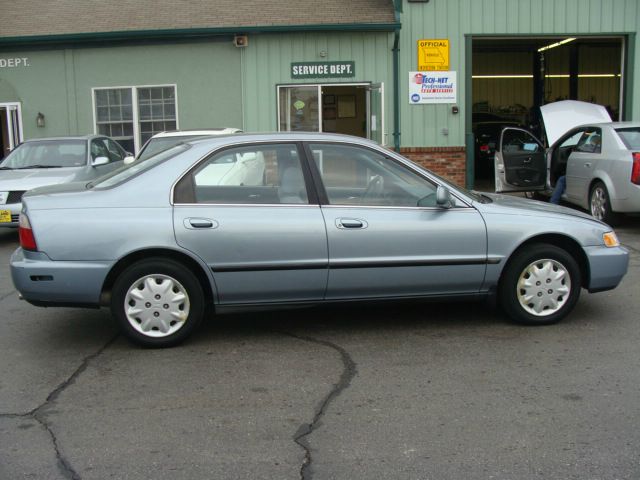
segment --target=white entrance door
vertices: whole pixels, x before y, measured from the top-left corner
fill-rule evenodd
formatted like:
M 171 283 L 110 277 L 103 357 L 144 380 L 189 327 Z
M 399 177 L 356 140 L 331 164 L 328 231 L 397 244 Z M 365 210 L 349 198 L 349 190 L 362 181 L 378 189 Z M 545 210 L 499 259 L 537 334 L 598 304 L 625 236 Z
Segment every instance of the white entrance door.
M 1 157 L 5 156 L 19 144 L 23 141 L 22 119 L 21 112 L 20 103 L 0 103 L 0 133 L 2 140 L 3 151 Z

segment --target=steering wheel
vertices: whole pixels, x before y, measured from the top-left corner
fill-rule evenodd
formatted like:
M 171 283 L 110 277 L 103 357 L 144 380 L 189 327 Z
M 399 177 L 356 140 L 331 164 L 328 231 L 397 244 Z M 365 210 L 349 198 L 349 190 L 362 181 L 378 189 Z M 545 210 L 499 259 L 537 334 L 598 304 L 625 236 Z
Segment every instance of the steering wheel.
M 384 190 L 384 178 L 380 175 L 374 175 L 369 181 L 365 190 L 361 198 L 363 204 L 369 203 L 368 201 L 376 199 L 381 196 Z

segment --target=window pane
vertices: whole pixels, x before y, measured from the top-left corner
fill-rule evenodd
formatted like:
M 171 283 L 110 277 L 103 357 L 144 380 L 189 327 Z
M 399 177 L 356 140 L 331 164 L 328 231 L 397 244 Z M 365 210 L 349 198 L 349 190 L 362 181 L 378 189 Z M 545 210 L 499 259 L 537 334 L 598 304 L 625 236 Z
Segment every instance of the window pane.
M 421 206 L 435 206 L 436 185 L 421 177 L 404 166 L 374 151 L 360 147 L 329 144 L 313 144 L 309 146 L 313 153 L 315 163 L 321 175 L 330 203 L 340 205 L 361 205 L 417 207 L 419 201 Z
M 132 121 L 133 113 L 131 102 L 131 89 L 126 88 L 124 89 L 101 89 L 95 91 L 96 115 L 97 127 L 96 129 L 99 134 L 107 135 L 117 140 L 133 144 L 133 125 Z
M 149 138 L 155 134 L 163 131 L 175 129 L 175 121 L 176 115 L 174 87 L 153 87 L 151 88 L 139 88 L 138 93 L 139 104 L 138 107 L 140 124 L 141 140 L 142 145 Z
M 308 196 L 297 148 L 291 144 L 253 146 L 229 149 L 215 155 L 203 163 L 192 176 L 197 203 L 266 204 L 308 204 Z
M 283 87 L 279 89 L 280 114 L 279 127 L 280 131 L 319 131 L 318 87 L 312 86 L 305 86 L 303 87 Z

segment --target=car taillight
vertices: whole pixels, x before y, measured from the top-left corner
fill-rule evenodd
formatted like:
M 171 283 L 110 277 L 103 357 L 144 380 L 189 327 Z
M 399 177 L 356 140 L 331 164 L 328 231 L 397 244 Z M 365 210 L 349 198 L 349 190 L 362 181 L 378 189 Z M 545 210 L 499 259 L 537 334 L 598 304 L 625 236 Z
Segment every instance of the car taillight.
M 30 223 L 29 219 L 25 213 L 21 213 L 19 217 L 19 238 L 21 247 L 26 250 L 37 251 L 37 246 L 33 232 Z
M 633 163 L 631 177 L 631 182 L 637 185 L 640 185 L 640 152 L 637 152 L 633 153 Z
M 484 152 L 488 152 L 489 150 L 489 145 L 481 145 L 479 148 L 480 151 Z

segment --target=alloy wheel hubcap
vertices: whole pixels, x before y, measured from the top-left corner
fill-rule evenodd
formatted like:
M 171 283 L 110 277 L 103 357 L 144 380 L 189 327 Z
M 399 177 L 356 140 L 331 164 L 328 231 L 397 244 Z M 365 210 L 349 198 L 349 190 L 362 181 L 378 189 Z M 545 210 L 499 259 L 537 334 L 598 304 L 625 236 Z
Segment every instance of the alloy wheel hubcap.
M 517 298 L 523 309 L 534 316 L 542 317 L 556 313 L 567 303 L 571 289 L 571 282 L 569 273 L 565 267 L 557 261 L 552 259 L 543 259 L 534 261 L 524 269 L 519 278 L 517 286 Z
M 600 220 L 604 218 L 606 211 L 606 197 L 605 193 L 603 189 L 598 187 L 593 190 L 591 197 L 591 212 L 592 216 Z
M 142 277 L 131 285 L 125 297 L 124 307 L 127 319 L 134 329 L 146 336 L 158 338 L 169 336 L 182 328 L 189 314 L 190 305 L 188 295 L 184 287 L 175 279 L 166 275 L 155 274 Z

